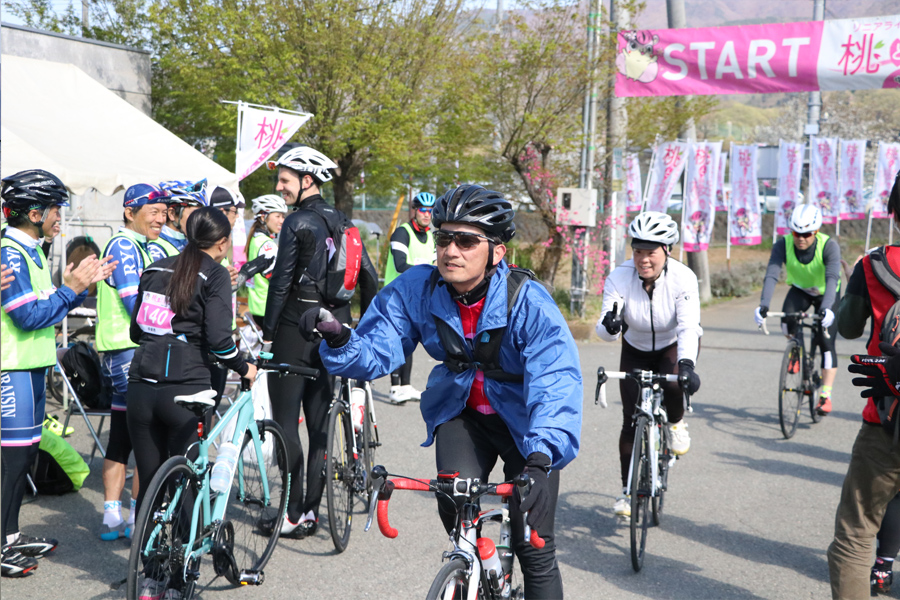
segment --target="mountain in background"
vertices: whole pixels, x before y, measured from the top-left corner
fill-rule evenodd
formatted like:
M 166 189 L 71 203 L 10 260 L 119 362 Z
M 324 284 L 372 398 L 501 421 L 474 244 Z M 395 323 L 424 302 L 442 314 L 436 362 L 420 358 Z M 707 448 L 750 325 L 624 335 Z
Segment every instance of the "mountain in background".
M 813 0 L 685 0 L 686 23 L 688 27 L 703 27 L 803 21 L 812 20 L 813 8 Z M 900 0 L 830 0 L 825 3 L 825 19 L 837 19 L 900 14 Z M 666 0 L 645 0 L 646 8 L 638 18 L 636 24 L 643 29 L 667 28 Z

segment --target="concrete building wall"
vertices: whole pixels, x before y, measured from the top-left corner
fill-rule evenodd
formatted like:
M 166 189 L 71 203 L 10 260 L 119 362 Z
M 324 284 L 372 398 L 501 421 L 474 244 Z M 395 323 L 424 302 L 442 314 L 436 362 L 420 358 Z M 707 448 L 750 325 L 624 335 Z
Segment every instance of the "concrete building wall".
M 11 24 L 3 23 L 0 29 L 0 43 L 3 54 L 75 65 L 87 74 L 149 116 L 151 112 L 151 77 L 150 54 L 145 50 L 66 35 L 42 31 Z

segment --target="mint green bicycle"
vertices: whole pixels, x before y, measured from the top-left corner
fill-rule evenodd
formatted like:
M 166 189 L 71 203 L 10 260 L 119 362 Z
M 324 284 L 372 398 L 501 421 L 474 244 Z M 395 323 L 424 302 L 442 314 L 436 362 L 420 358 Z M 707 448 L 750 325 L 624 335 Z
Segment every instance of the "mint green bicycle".
M 175 456 L 164 462 L 149 484 L 135 524 L 128 567 L 127 598 L 133 600 L 143 597 L 191 599 L 200 577 L 201 558 L 211 554 L 214 572 L 234 585 L 261 585 L 264 580 L 264 569 L 278 541 L 290 486 L 287 452 L 282 429 L 272 420 L 255 421 L 249 381 L 244 379 L 237 399 L 210 432 L 203 431 L 203 416 L 212 409 L 214 392 L 210 390 L 193 395 L 176 397 L 175 402 L 201 417 L 198 427 L 197 457 Z M 213 466 L 209 457 L 210 446 L 232 424 L 235 431 L 229 441 L 239 448 L 232 477 L 225 492 L 215 493 L 210 483 Z M 319 376 L 319 370 L 261 361 L 258 365 L 259 375 L 265 371 L 297 375 L 313 379 Z M 260 523 L 268 523 L 272 534 L 260 534 Z

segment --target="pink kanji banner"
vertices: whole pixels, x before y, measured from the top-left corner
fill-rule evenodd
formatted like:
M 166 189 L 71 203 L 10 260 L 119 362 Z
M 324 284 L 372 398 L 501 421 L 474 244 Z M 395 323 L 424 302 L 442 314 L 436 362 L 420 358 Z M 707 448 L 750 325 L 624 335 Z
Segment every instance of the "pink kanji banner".
M 872 218 L 889 218 L 887 209 L 888 199 L 897 176 L 900 171 L 900 143 L 883 143 L 879 144 L 874 186 L 874 204 L 872 208 Z
M 725 188 L 725 175 L 727 166 L 728 154 L 721 151 L 719 161 L 717 177 L 715 211 L 728 211 L 728 193 Z
M 643 202 L 643 195 L 641 181 L 641 173 L 638 153 L 630 153 L 625 155 L 624 160 L 624 168 L 625 182 L 624 189 L 626 196 L 626 211 L 631 212 L 641 211 Z
M 840 203 L 837 197 L 838 192 L 837 169 L 837 150 L 838 142 L 837 138 L 810 137 L 810 161 L 809 202 L 819 207 L 825 224 L 836 224 L 840 211 Z
M 892 88 L 900 86 L 900 14 L 885 17 L 701 28 L 620 31 L 618 36 L 616 96 L 654 96 L 765 93 Z
M 241 181 L 261 166 L 290 139 L 303 124 L 311 118 L 312 114 L 304 113 L 287 112 L 274 108 L 265 107 L 257 108 L 239 101 L 238 134 L 236 157 L 236 172 Z
M 864 161 L 866 145 L 866 140 L 841 140 L 840 144 L 841 152 L 839 199 L 840 203 L 840 220 L 860 220 L 865 218 L 865 202 L 863 194 Z
M 780 139 L 778 170 L 778 203 L 775 214 L 775 227 L 778 235 L 785 235 L 790 231 L 789 226 L 791 216 L 799 195 L 803 165 L 805 144 L 789 142 Z
M 759 245 L 761 241 L 761 225 L 758 182 L 757 177 L 757 145 L 732 145 L 730 177 L 732 188 L 729 225 L 730 242 L 734 245 Z
M 679 142 L 668 142 L 660 145 L 656 151 L 655 160 L 651 167 L 651 183 L 649 187 L 646 210 L 666 213 L 668 203 L 683 172 L 687 158 L 687 144 Z
M 722 142 L 690 143 L 687 167 L 686 190 L 683 219 L 685 219 L 683 245 L 685 252 L 697 252 L 706 250 L 709 244 L 715 212 L 715 199 Z

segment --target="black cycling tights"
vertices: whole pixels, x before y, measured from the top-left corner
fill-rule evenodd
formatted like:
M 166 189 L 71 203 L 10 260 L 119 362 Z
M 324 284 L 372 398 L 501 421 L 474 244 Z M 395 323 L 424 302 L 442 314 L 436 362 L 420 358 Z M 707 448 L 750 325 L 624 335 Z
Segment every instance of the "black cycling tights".
M 785 298 L 782 311 L 787 313 L 804 312 L 812 306 L 817 313 L 821 306 L 822 296 L 814 297 L 795 287 L 791 286 Z M 831 337 L 824 339 L 816 339 L 816 345 L 822 350 L 822 361 L 821 368 L 837 368 L 835 345 L 837 334 L 837 318 L 827 330 Z M 795 335 L 797 327 L 795 319 L 781 319 L 786 328 L 789 335 Z M 840 305 L 840 290 L 835 295 L 834 308 Z M 808 330 L 805 335 L 809 334 Z
M 406 359 L 406 362 L 391 374 L 391 386 L 410 385 L 410 379 L 413 361 L 413 357 L 411 353 Z
M 524 471 L 526 461 L 517 448 L 507 426 L 498 415 L 484 415 L 466 407 L 463 413 L 438 427 L 435 432 L 436 462 L 438 471 L 458 471 L 461 478 L 478 478 L 482 481 L 489 481 L 491 471 L 500 457 L 504 462 L 504 480 L 510 480 Z M 550 476 L 551 508 L 547 526 L 538 532 L 546 542 L 543 549 L 534 549 L 524 538 L 524 524 L 514 495 L 510 502 L 510 520 L 513 548 L 522 568 L 526 597 L 530 599 L 563 599 L 562 579 L 556 558 L 554 528 L 555 514 L 559 485 L 559 470 L 552 470 Z M 445 529 L 449 532 L 456 526 L 456 508 L 445 498 L 438 495 L 438 510 Z
M 636 349 L 623 340 L 619 371 L 627 372 L 637 369 L 652 371 L 658 373 L 673 374 L 677 373 L 677 343 L 657 351 L 646 352 Z M 622 411 L 623 419 L 619 442 L 621 473 L 623 488 L 627 485 L 626 480 L 628 475 L 635 434 L 633 415 L 639 398 L 640 386 L 631 379 L 624 379 L 619 382 L 622 401 Z M 678 383 L 667 383 L 662 386 L 663 390 L 663 400 L 669 423 L 679 423 L 684 417 L 684 405 L 683 394 Z
M 39 443 L 34 443 L 28 446 L 5 446 L 0 453 L 0 462 L 2 462 L 2 483 L 0 483 L 0 500 L 2 507 L 0 514 L 0 545 L 6 545 L 6 536 L 19 532 L 19 512 L 27 486 L 26 476 L 38 453 Z
M 879 531 L 877 537 L 877 549 L 876 556 L 886 558 L 895 558 L 900 550 L 900 493 L 889 502 Z
M 278 362 L 319 369 L 321 375 L 316 381 L 296 376 L 279 376 L 271 374 L 267 377 L 274 420 L 283 428 L 288 453 L 291 478 L 291 486 L 286 515 L 295 524 L 304 513 L 312 511 L 317 518 L 325 484 L 324 469 L 327 441 L 327 422 L 333 386 L 333 378 L 327 375 L 316 350 L 309 360 L 310 351 L 296 329 L 280 326 L 273 345 L 274 360 Z M 298 429 L 301 406 L 303 410 L 309 439 L 309 444 L 306 474 L 306 495 L 304 500 L 303 487 L 303 452 Z

